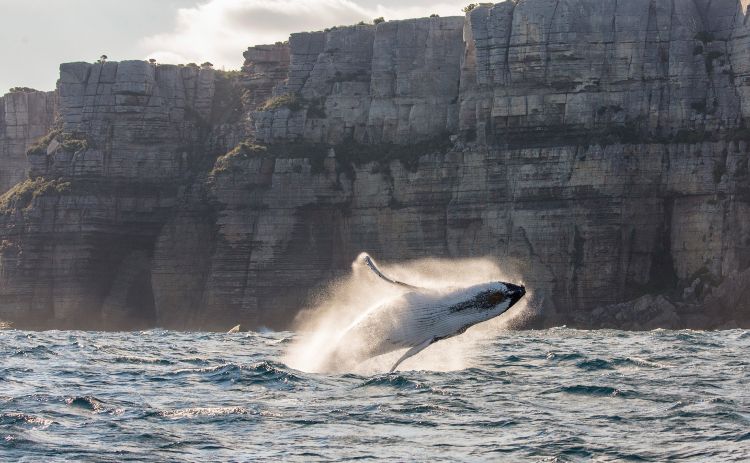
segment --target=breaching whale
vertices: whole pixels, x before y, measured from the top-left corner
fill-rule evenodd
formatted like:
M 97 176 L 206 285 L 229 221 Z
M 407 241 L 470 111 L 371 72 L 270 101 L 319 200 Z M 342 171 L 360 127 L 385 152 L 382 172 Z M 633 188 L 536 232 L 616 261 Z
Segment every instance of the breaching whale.
M 364 253 L 357 258 L 378 277 L 388 283 L 405 289 L 402 294 L 368 311 L 348 327 L 339 338 L 329 358 L 329 366 L 336 370 L 342 370 L 367 359 L 405 348 L 409 348 L 391 367 L 390 372 L 394 371 L 400 363 L 438 341 L 462 334 L 471 326 L 491 319 L 504 313 L 525 295 L 525 287 L 503 282 L 489 282 L 458 289 L 438 290 L 418 287 L 390 278 L 380 271 L 370 256 Z

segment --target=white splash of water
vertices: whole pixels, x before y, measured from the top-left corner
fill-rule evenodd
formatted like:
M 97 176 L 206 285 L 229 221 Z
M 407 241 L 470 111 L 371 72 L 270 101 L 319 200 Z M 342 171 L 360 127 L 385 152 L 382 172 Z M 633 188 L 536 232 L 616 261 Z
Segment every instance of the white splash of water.
M 318 295 L 312 307 L 302 311 L 295 321 L 295 330 L 300 334 L 286 351 L 283 362 L 293 368 L 308 372 L 329 372 L 330 360 L 339 340 L 349 327 L 370 311 L 378 310 L 381 305 L 401 296 L 408 289 L 385 282 L 377 277 L 363 264 L 360 256 L 353 262 L 351 275 L 333 282 Z M 378 266 L 386 275 L 396 280 L 437 291 L 467 287 L 475 284 L 493 281 L 501 281 L 524 284 L 520 276 L 509 271 L 503 271 L 491 258 L 455 259 L 437 259 L 431 258 Z M 475 354 L 481 343 L 496 337 L 514 321 L 528 316 L 531 311 L 527 302 L 532 299 L 528 291 L 526 297 L 501 316 L 475 326 L 459 336 L 437 342 L 400 365 L 401 370 L 453 371 L 472 367 L 478 359 Z M 351 373 L 366 374 L 386 372 L 404 352 L 398 351 L 376 357 L 349 367 Z M 355 352 L 358 346 L 347 345 L 345 349 L 337 349 L 338 361 L 342 352 Z M 360 343 L 367 343 L 368 339 L 358 339 Z

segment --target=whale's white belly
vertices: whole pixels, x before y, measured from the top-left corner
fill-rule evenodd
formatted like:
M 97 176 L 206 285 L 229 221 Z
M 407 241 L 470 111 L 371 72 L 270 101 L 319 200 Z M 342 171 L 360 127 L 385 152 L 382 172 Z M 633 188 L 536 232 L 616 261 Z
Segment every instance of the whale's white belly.
M 435 338 L 445 338 L 453 335 L 463 327 L 457 325 L 457 318 L 448 316 L 450 305 L 440 298 L 410 293 L 375 308 L 371 310 L 351 326 L 342 337 L 339 343 L 338 349 L 350 349 L 350 352 L 363 359 L 414 346 Z

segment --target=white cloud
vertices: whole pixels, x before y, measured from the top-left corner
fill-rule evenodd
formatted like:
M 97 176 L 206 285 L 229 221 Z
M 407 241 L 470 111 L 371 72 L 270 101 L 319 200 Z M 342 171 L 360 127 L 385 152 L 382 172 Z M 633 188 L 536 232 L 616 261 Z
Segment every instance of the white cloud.
M 164 63 L 177 63 L 210 61 L 219 67 L 239 68 L 242 62 L 242 52 L 249 46 L 286 40 L 291 32 L 318 30 L 337 25 L 355 24 L 360 21 L 370 21 L 377 16 L 383 16 L 387 19 L 399 19 L 424 16 L 434 13 L 446 16 L 460 14 L 460 7 L 465 1 L 424 5 L 395 6 L 379 4 L 372 7 L 366 7 L 356 1 L 348 0 L 211 0 L 192 8 L 182 8 L 177 11 L 175 30 L 147 37 L 141 40 L 140 45 L 148 57 Z

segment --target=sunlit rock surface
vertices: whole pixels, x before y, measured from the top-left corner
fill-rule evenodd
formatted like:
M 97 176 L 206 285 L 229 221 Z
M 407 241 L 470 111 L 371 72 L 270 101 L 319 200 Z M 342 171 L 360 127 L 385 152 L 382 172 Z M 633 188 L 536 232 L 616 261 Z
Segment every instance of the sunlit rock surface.
M 638 329 L 661 327 L 728 327 L 750 323 L 747 307 L 739 302 L 750 261 L 750 180 L 748 172 L 750 57 L 745 6 L 738 1 L 594 0 L 528 0 L 476 7 L 464 17 L 424 18 L 293 34 L 288 42 L 248 48 L 242 73 L 140 62 L 62 64 L 58 88 L 60 127 L 44 148 L 29 153 L 27 166 L 13 169 L 16 180 L 26 168 L 31 178 L 0 199 L 0 318 L 22 326 L 127 328 L 149 326 L 196 329 L 227 329 L 234 325 L 286 327 L 327 281 L 348 271 L 354 256 L 365 250 L 385 262 L 424 257 L 487 256 L 501 263 L 511 281 L 526 283 L 535 323 Z
M 13 186 L 25 179 L 28 170 L 25 152 L 37 139 L 47 134 L 52 127 L 55 111 L 55 100 L 56 96 L 54 92 L 41 92 L 27 89 L 12 92 L 0 97 L 0 194 L 4 193 Z

